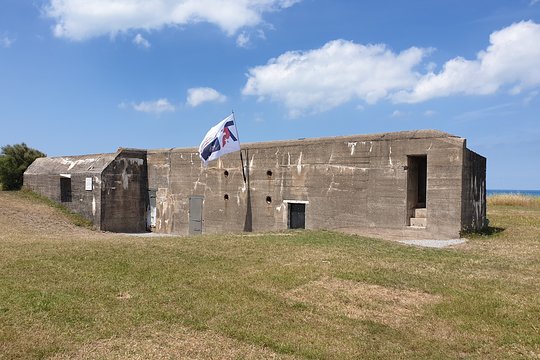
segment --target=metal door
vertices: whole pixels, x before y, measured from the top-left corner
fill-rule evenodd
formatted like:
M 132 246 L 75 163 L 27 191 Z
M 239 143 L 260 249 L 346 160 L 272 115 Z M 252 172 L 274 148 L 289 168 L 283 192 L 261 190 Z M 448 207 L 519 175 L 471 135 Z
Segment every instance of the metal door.
M 202 226 L 203 204 L 204 196 L 191 196 L 189 199 L 189 234 L 192 235 L 202 234 Z
M 150 230 L 156 226 L 157 209 L 156 208 L 156 190 L 148 190 L 149 198 L 149 204 L 148 213 L 147 226 L 148 230 Z
M 289 229 L 305 229 L 305 211 L 306 205 L 302 203 L 289 203 Z

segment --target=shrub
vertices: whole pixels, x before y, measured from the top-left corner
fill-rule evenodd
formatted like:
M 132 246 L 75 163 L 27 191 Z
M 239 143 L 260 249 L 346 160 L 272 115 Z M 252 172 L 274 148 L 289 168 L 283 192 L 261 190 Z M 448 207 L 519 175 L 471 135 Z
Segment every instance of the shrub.
M 24 143 L 19 144 L 2 146 L 1 150 L 0 159 L 0 183 L 3 190 L 17 190 L 21 188 L 23 184 L 23 176 L 24 172 L 33 161 L 37 158 L 46 156 L 45 154 L 35 149 L 29 147 Z

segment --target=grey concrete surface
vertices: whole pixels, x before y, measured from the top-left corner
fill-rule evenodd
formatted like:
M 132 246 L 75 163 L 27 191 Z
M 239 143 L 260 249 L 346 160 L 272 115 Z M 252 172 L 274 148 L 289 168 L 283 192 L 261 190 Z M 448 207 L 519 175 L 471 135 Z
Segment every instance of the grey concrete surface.
M 67 206 L 89 218 L 103 230 L 122 232 L 144 232 L 149 227 L 148 219 L 156 219 L 151 229 L 156 233 L 188 235 L 190 219 L 189 197 L 202 198 L 202 233 L 228 233 L 278 231 L 289 228 L 291 211 L 303 207 L 306 229 L 333 229 L 400 239 L 456 239 L 463 230 L 479 229 L 485 224 L 485 183 L 486 159 L 467 149 L 465 139 L 436 130 L 419 130 L 392 133 L 242 144 L 243 164 L 238 153 L 229 154 L 211 163 L 207 168 L 202 165 L 196 148 L 148 150 L 119 149 L 118 153 L 79 157 L 38 159 L 25 173 L 25 186 L 56 201 L 60 201 L 60 176 L 71 175 L 73 199 Z M 150 216 L 149 193 L 155 194 L 155 215 Z M 94 187 L 92 191 L 84 190 L 84 179 L 92 176 Z M 243 180 L 242 167 L 247 181 Z M 421 201 L 422 188 L 425 195 Z
M 450 246 L 459 245 L 467 242 L 467 239 L 456 239 L 440 240 L 436 240 L 430 239 L 432 240 L 399 240 L 399 242 L 408 245 L 412 245 L 421 247 L 438 248 L 445 248 Z

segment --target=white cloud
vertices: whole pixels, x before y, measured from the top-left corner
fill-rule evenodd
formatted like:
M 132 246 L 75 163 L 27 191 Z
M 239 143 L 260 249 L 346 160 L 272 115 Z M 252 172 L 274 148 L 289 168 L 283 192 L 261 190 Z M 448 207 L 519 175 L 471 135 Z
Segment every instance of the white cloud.
M 6 35 L 0 35 L 0 46 L 5 48 L 9 48 L 14 43 L 15 39 L 11 38 Z
M 261 100 L 268 98 L 272 100 L 284 103 L 293 117 L 309 112 L 325 111 L 354 99 L 360 99 L 372 104 L 387 97 L 395 91 L 414 86 L 418 80 L 419 75 L 412 70 L 431 50 L 411 47 L 397 55 L 384 45 L 362 45 L 343 40 L 336 40 L 327 43 L 322 48 L 303 52 L 288 52 L 270 61 L 265 65 L 249 69 L 248 79 L 242 94 L 256 96 Z
M 119 105 L 120 108 L 132 107 L 135 110 L 141 112 L 149 113 L 160 114 L 164 112 L 173 112 L 176 110 L 175 106 L 170 103 L 167 99 L 163 98 L 155 101 L 145 101 L 138 103 L 125 104 L 124 102 Z
M 265 30 L 259 29 L 257 29 L 257 36 L 260 40 L 261 39 L 265 40 L 266 39 L 266 35 L 264 31 Z M 273 25 L 272 27 L 270 24 L 269 29 L 274 30 Z
M 139 47 L 147 49 L 151 47 L 151 46 L 150 42 L 146 39 L 139 33 L 133 38 L 133 43 Z
M 249 33 L 247 31 L 243 31 L 237 36 L 236 40 L 236 44 L 238 47 L 245 48 L 250 48 L 253 42 L 252 39 L 257 39 L 266 40 L 266 35 L 263 29 L 257 29 L 256 31 Z M 267 24 L 267 27 L 272 30 L 274 28 Z
M 476 59 L 472 60 L 457 57 L 446 62 L 439 73 L 435 72 L 436 67 L 433 63 L 422 64 L 424 59 L 433 49 L 411 47 L 399 53 L 394 53 L 383 44 L 373 45 L 363 45 L 343 40 L 332 41 L 317 49 L 301 52 L 287 52 L 274 59 L 269 60 L 267 64 L 249 69 L 247 81 L 242 91 L 244 95 L 256 96 L 261 100 L 268 99 L 285 104 L 291 116 L 324 111 L 354 100 L 362 100 L 370 105 L 384 99 L 399 103 L 416 103 L 439 97 L 455 95 L 488 95 L 504 89 L 514 95 L 540 86 L 540 25 L 527 20 L 491 33 L 489 46 L 478 54 Z
M 165 26 L 176 26 L 204 22 L 210 23 L 217 26 L 230 36 L 234 34 L 243 27 L 252 27 L 262 23 L 262 15 L 267 12 L 278 11 L 289 7 L 302 0 L 151 0 L 50 0 L 45 9 L 45 14 L 55 20 L 54 32 L 55 36 L 76 40 L 80 40 L 105 35 L 113 35 L 135 29 L 142 29 L 146 30 L 159 29 Z
M 539 92 L 538 90 L 533 90 L 535 91 L 531 91 L 524 99 L 523 102 L 525 105 L 529 105 L 534 98 L 538 96 Z
M 489 117 L 490 118 L 501 117 L 505 117 L 510 116 L 516 112 L 516 107 L 514 103 L 510 102 L 496 105 L 471 111 L 465 112 L 454 117 L 460 120 L 462 119 L 469 120 Z
M 523 91 L 540 85 L 540 25 L 530 21 L 514 24 L 501 30 L 492 33 L 490 37 L 490 44 L 487 49 L 479 52 L 475 60 L 468 60 L 461 57 L 457 57 L 448 61 L 439 73 L 430 72 L 423 76 L 411 90 L 404 90 L 394 96 L 396 102 L 418 103 L 433 98 L 458 94 L 475 95 L 483 95 L 492 94 L 503 88 L 507 88 L 511 94 L 517 94 Z
M 238 47 L 246 48 L 249 46 L 250 42 L 250 36 L 245 32 L 243 32 L 239 34 L 236 40 L 236 43 Z
M 424 116 L 427 117 L 432 117 L 438 114 L 436 113 L 438 112 L 431 110 L 427 110 L 424 112 Z
M 206 102 L 223 102 L 226 100 L 226 96 L 223 95 L 214 89 L 206 87 L 201 87 L 197 88 L 192 88 L 188 89 L 187 93 L 187 104 L 192 107 L 196 107 Z
M 390 116 L 393 118 L 398 118 L 406 116 L 406 113 L 402 111 L 398 110 L 394 110 Z
M 540 0 L 531 0 L 530 3 L 531 6 L 539 2 L 540 2 Z

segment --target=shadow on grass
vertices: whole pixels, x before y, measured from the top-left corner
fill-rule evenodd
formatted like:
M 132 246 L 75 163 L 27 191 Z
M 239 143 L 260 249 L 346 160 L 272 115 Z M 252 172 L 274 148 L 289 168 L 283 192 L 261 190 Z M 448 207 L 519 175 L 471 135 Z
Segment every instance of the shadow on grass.
M 463 232 L 462 237 L 471 238 L 483 238 L 492 237 L 496 236 L 506 230 L 505 228 L 488 226 L 480 230 Z

